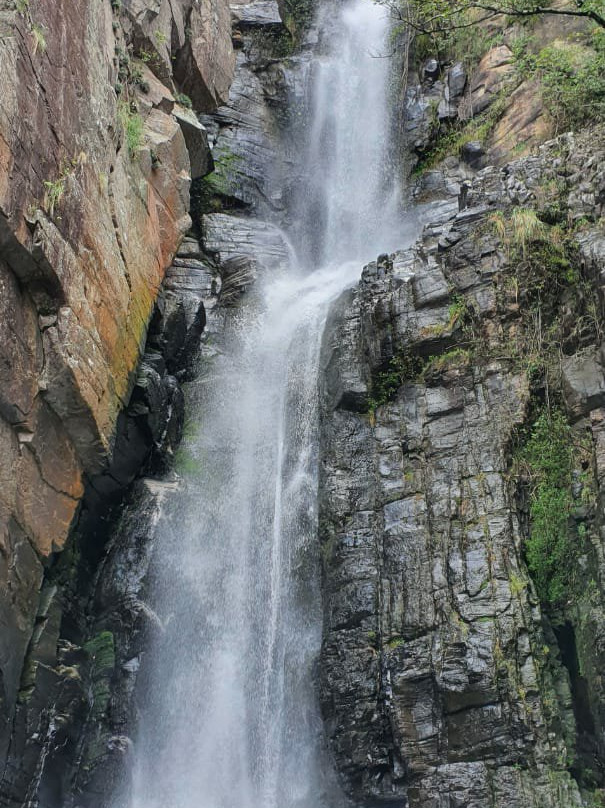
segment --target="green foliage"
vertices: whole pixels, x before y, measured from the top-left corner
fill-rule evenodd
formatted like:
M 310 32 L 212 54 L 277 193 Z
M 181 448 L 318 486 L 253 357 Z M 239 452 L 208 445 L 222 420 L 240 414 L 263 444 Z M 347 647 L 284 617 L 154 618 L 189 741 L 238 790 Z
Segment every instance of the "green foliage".
M 448 309 L 449 322 L 451 327 L 455 326 L 457 322 L 464 318 L 468 311 L 468 307 L 467 302 L 464 297 L 458 294 L 454 294 L 452 297 L 452 301 Z
M 148 50 L 144 48 L 139 49 L 137 56 L 140 60 L 145 64 L 151 65 L 152 67 L 161 64 L 161 59 L 157 54 L 152 51 Z
M 372 380 L 371 391 L 368 401 L 368 411 L 372 414 L 379 407 L 385 404 L 393 398 L 405 380 L 412 379 L 416 377 L 422 366 L 422 359 L 404 351 L 397 354 L 390 359 L 384 368 L 378 371 Z
M 433 376 L 440 376 L 445 370 L 457 368 L 460 369 L 467 367 L 471 360 L 471 352 L 469 348 L 455 347 L 442 354 L 429 357 L 424 367 L 420 373 L 420 377 L 424 382 Z
M 387 643 L 388 649 L 395 650 L 404 646 L 406 641 L 401 637 L 395 637 L 388 641 Z
M 31 31 L 33 39 L 33 54 L 35 55 L 38 51 L 42 53 L 46 50 L 47 45 L 43 27 L 35 23 L 32 23 L 31 27 Z
M 144 124 L 141 115 L 132 108 L 131 104 L 126 101 L 121 101 L 118 106 L 118 118 L 124 132 L 125 137 L 128 150 L 131 156 L 135 156 L 143 144 L 143 136 Z
M 489 224 L 506 250 L 509 261 L 515 265 L 516 284 L 526 302 L 554 307 L 561 291 L 580 282 L 579 274 L 572 260 L 573 254 L 573 240 L 557 225 L 551 226 L 539 218 L 537 211 L 532 208 L 515 207 L 508 215 L 498 211 L 489 217 Z
M 54 216 L 55 208 L 60 202 L 64 194 L 66 178 L 62 176 L 56 180 L 52 181 L 44 181 L 45 193 L 44 192 L 43 208 L 51 217 Z
M 522 79 L 528 78 L 532 76 L 535 69 L 535 37 L 528 32 L 524 31 L 513 39 L 510 46 L 512 51 L 517 74 Z
M 105 713 L 109 702 L 110 694 L 110 678 L 113 673 L 116 661 L 115 654 L 115 646 L 113 633 L 109 631 L 103 631 L 90 639 L 84 646 L 84 650 L 87 655 L 89 662 L 90 695 L 93 715 L 99 717 Z
M 547 229 L 543 222 L 539 219 L 536 210 L 529 208 L 515 207 L 507 218 L 500 211 L 492 215 L 491 221 L 502 243 L 506 245 L 508 249 L 512 247 L 520 252 L 523 257 L 527 257 L 528 246 L 533 243 L 545 239 Z
M 195 455 L 190 448 L 182 445 L 176 451 L 174 457 L 174 468 L 176 472 L 184 477 L 199 477 L 202 472 L 202 465 L 200 461 Z
M 446 369 L 457 367 L 461 368 L 467 366 L 470 360 L 470 349 L 461 347 L 455 347 L 439 355 L 424 358 L 405 350 L 398 353 L 390 359 L 388 363 L 373 376 L 371 387 L 371 391 L 368 401 L 368 411 L 372 419 L 376 409 L 392 400 L 401 386 L 407 381 L 426 381 L 430 376 L 442 374 Z M 465 316 L 468 310 L 466 304 L 455 298 L 450 307 L 450 319 L 453 324 Z
M 43 182 L 44 188 L 44 196 L 42 206 L 45 212 L 52 217 L 55 213 L 55 209 L 62 199 L 65 193 L 67 180 L 70 177 L 87 162 L 87 153 L 81 152 L 69 161 L 62 161 L 60 172 L 58 178 L 54 180 L 46 180 Z
M 46 49 L 47 45 L 43 26 L 35 22 L 32 17 L 29 0 L 14 0 L 14 9 L 23 17 L 27 24 L 33 40 L 32 51 L 32 56 L 38 52 L 43 53 Z
M 84 650 L 88 656 L 94 670 L 97 675 L 104 675 L 114 670 L 115 663 L 115 657 L 114 638 L 112 632 L 108 631 L 103 631 L 90 639 L 84 646 Z
M 568 597 L 575 562 L 578 550 L 578 537 L 571 525 L 573 468 L 574 464 L 572 437 L 570 427 L 564 415 L 559 411 L 544 412 L 535 420 L 529 439 L 521 452 L 520 458 L 530 483 L 530 532 L 525 548 L 528 566 L 540 598 L 545 603 L 553 605 L 560 603 Z
M 202 214 L 220 211 L 229 206 L 233 188 L 237 185 L 239 172 L 238 167 L 241 162 L 241 157 L 235 154 L 226 148 L 216 151 L 214 155 L 214 171 L 193 183 L 191 189 L 191 203 L 192 215 L 195 224 L 199 230 Z
M 595 51 L 576 45 L 550 45 L 541 51 L 536 61 L 536 67 L 543 86 L 543 97 L 545 105 L 554 121 L 558 131 L 571 128 L 580 128 L 590 121 L 605 121 L 605 32 L 599 31 L 594 40 L 597 47 Z
M 566 15 L 586 17 L 605 29 L 605 11 L 603 0 L 560 0 L 550 3 L 539 0 L 493 0 L 488 4 L 479 0 L 376 0 L 392 10 L 394 18 L 401 21 L 400 28 L 411 31 L 428 38 L 432 41 L 434 55 L 448 49 L 459 31 L 469 30 L 476 32 L 480 23 L 485 23 L 505 14 L 509 19 L 530 20 L 537 17 L 548 16 L 550 9 L 558 15 Z
M 182 106 L 191 109 L 192 107 L 192 102 L 189 96 L 183 93 L 176 93 L 175 98 L 176 102 Z
M 514 42 L 513 51 L 516 58 L 517 71 L 522 78 L 535 77 L 540 79 L 544 104 L 558 131 L 580 128 L 590 122 L 605 121 L 605 30 L 595 29 L 588 44 L 556 40 L 535 54 L 531 49 L 532 40 L 529 36 Z
M 592 794 L 588 794 L 586 800 L 587 808 L 605 808 L 605 789 L 596 789 Z
M 413 171 L 415 175 L 421 174 L 437 165 L 447 157 L 453 155 L 460 156 L 463 148 L 466 144 L 475 141 L 486 142 L 508 105 L 508 100 L 504 92 L 489 106 L 485 112 L 471 119 L 465 123 L 457 123 L 447 128 L 442 128 L 432 140 L 433 145 L 427 152 L 423 153 Z M 437 121 L 436 126 L 440 126 Z
M 473 310 L 464 297 L 458 293 L 454 293 L 451 298 L 452 302 L 448 308 L 448 320 L 444 323 L 440 323 L 424 328 L 423 332 L 425 336 L 439 337 L 452 332 L 461 327 L 468 326 L 473 316 Z
M 419 32 L 414 41 L 414 59 L 419 64 L 429 57 L 436 57 L 442 60 L 454 62 L 461 61 L 469 72 L 476 66 L 487 51 L 503 43 L 503 36 L 501 32 L 494 33 L 483 27 L 473 24 L 474 13 L 469 10 L 460 15 L 460 27 L 451 27 L 437 28 L 432 32 Z
M 314 0 L 284 0 L 285 12 L 285 23 L 296 39 L 299 40 L 311 23 L 313 19 L 315 6 Z
M 264 54 L 275 59 L 284 59 L 291 55 L 294 51 L 296 43 L 292 35 L 287 31 L 262 30 L 252 31 L 251 38 L 252 46 L 257 48 Z

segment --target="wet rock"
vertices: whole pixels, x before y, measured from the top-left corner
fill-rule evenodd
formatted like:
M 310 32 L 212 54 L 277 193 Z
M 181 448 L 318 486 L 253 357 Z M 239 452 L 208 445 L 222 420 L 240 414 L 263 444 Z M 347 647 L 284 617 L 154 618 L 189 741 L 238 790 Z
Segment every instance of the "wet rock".
M 174 115 L 183 133 L 190 163 L 190 175 L 192 180 L 205 176 L 213 169 L 213 163 L 209 147 L 207 134 L 205 129 L 191 110 L 177 105 L 174 109 Z
M 465 143 L 461 151 L 461 155 L 464 161 L 476 168 L 480 166 L 483 155 L 484 157 L 485 151 L 483 144 L 479 141 L 470 141 Z
M 235 26 L 240 29 L 254 28 L 258 27 L 265 28 L 274 28 L 282 31 L 284 27 L 276 0 L 257 0 L 256 2 L 242 5 L 237 5 L 232 8 L 232 18 Z
M 18 804 L 25 793 L 61 794 L 61 804 L 72 804 L 73 788 L 83 791 L 79 805 L 99 806 L 101 782 L 109 806 L 116 797 L 107 784 L 117 788 L 126 765 L 131 744 L 127 732 L 134 713 L 133 690 L 139 665 L 135 665 L 151 622 L 143 601 L 143 589 L 162 498 L 172 485 L 138 481 L 128 496 L 118 528 L 109 536 L 111 507 L 123 500 L 128 487 L 145 468 L 163 469 L 182 438 L 184 415 L 183 390 L 169 370 L 187 366 L 197 350 L 204 324 L 204 302 L 211 290 L 208 268 L 189 254 L 202 254 L 197 240 L 189 239 L 183 257 L 172 267 L 152 322 L 147 345 L 127 408 L 118 415 L 111 466 L 89 482 L 72 548 L 77 541 L 78 553 L 60 558 L 50 581 L 43 582 L 40 557 L 53 551 L 46 525 L 59 518 L 56 498 L 60 495 L 70 502 L 73 513 L 83 492 L 78 481 L 70 480 L 63 457 L 49 457 L 46 447 L 60 448 L 56 433 L 61 423 L 52 412 L 39 411 L 32 433 L 24 433 L 23 453 L 31 478 L 21 477 L 26 506 L 37 519 L 34 524 L 22 509 L 21 523 L 41 539 L 37 554 L 29 536 L 12 520 L 3 548 L 10 553 L 11 566 L 0 566 L 0 578 L 13 593 L 14 608 L 6 614 L 0 658 L 8 661 L 3 676 L 5 697 L 17 704 L 10 724 L 3 718 L 2 751 L 8 762 L 0 794 L 14 794 Z M 109 538 L 110 543 L 104 559 L 93 611 L 86 611 L 87 596 L 73 585 L 91 586 L 86 564 L 95 564 Z M 111 667 L 99 669 L 89 650 L 99 642 L 111 643 Z M 12 564 L 18 563 L 17 588 L 12 580 Z M 42 501 L 53 510 L 52 516 L 39 506 Z M 35 772 L 41 773 L 38 785 L 34 783 Z M 11 476 L 15 491 L 19 478 Z M 80 552 L 86 563 L 76 562 Z M 113 696 L 108 712 L 110 688 Z
M 34 631 L 35 609 L 16 605 L 40 597 L 34 582 L 39 567 L 64 547 L 83 492 L 83 475 L 112 477 L 108 470 L 117 444 L 118 416 L 130 399 L 151 313 L 165 271 L 189 225 L 189 174 L 203 174 L 211 165 L 203 131 L 190 116 L 175 107 L 174 56 L 186 48 L 186 17 L 191 16 L 195 41 L 188 41 L 192 68 L 207 89 L 213 106 L 226 97 L 232 66 L 229 7 L 224 0 L 207 0 L 204 25 L 200 22 L 201 6 L 188 1 L 150 3 L 128 0 L 117 15 L 108 3 L 94 10 L 81 3 L 70 7 L 44 4 L 32 11 L 46 46 L 32 49 L 31 17 L 13 7 L 2 10 L 2 23 L 12 31 L 0 51 L 4 88 L 0 101 L 0 285 L 2 289 L 0 397 L 0 448 L 19 485 L 7 488 L 0 515 L 0 533 L 6 546 L 0 611 L 19 616 L 19 637 L 11 635 L 19 660 L 25 636 Z M 6 746 L 15 704 L 14 675 L 7 657 L 0 653 L 0 678 L 8 682 L 0 710 L 2 747 Z M 25 535 L 37 559 L 27 563 L 19 533 Z M 139 139 L 126 135 L 127 124 L 143 130 Z M 128 429 L 130 443 L 139 446 L 139 433 Z M 136 58 L 144 52 L 152 56 L 145 65 Z M 128 98 L 118 97 L 129 81 Z M 171 113 L 177 109 L 183 130 Z
M 81 690 L 87 686 L 90 700 L 83 715 L 66 710 L 65 719 L 58 728 L 47 751 L 42 786 L 47 789 L 52 786 L 63 795 L 63 804 L 93 808 L 110 808 L 118 798 L 126 797 L 132 747 L 133 717 L 136 713 L 135 687 L 145 652 L 154 635 L 161 627 L 152 611 L 146 604 L 148 573 L 159 532 L 168 529 L 164 515 L 166 504 L 175 488 L 174 483 L 140 479 L 133 487 L 126 501 L 106 552 L 103 564 L 103 574 L 94 593 L 93 612 L 96 616 L 87 641 L 79 652 L 74 652 Z M 71 767 L 68 781 L 64 774 L 67 761 Z
M 562 751 L 573 747 L 576 730 L 601 721 L 599 677 L 591 681 L 590 719 L 574 720 L 574 684 L 556 650 L 557 642 L 539 609 L 522 553 L 523 525 L 509 481 L 508 447 L 526 415 L 530 383 L 517 364 L 500 359 L 502 315 L 496 287 L 510 268 L 485 224 L 495 206 L 530 203 L 540 184 L 564 173 L 582 166 L 588 182 L 583 193 L 560 190 L 578 211 L 591 203 L 592 216 L 599 205 L 589 189 L 600 185 L 592 133 L 580 142 L 566 138 L 542 148 L 539 156 L 516 161 L 504 170 L 489 167 L 465 185 L 465 205 L 435 206 L 417 247 L 395 257 L 392 264 L 368 264 L 358 287 L 346 293 L 333 307 L 324 338 L 320 470 L 320 537 L 324 570 L 324 638 L 320 669 L 320 689 L 326 729 L 335 762 L 351 799 L 359 804 L 424 806 L 442 804 L 502 808 L 506 805 L 581 806 L 578 787 L 567 771 Z M 562 358 L 565 399 L 572 419 L 590 414 L 599 467 L 603 466 L 603 374 L 601 354 L 595 349 Z M 464 327 L 451 321 L 460 295 L 478 320 L 480 350 L 490 355 L 484 363 L 469 356 Z M 603 253 L 597 227 L 579 241 L 585 267 L 599 288 Z M 599 669 L 603 648 L 597 617 L 602 608 L 597 594 L 583 613 L 594 614 L 585 656 L 587 668 Z M 376 403 L 370 395 L 379 379 L 388 379 L 389 393 Z M 587 562 L 595 576 L 601 580 L 600 562 Z M 541 662 L 545 647 L 553 655 L 549 667 Z M 518 307 L 508 310 L 509 324 L 519 317 Z M 556 693 L 546 709 L 544 692 Z M 444 188 L 443 177 L 436 177 L 434 187 Z M 580 637 L 582 622 L 573 622 Z M 577 516 L 587 519 L 586 507 Z
M 272 223 L 224 214 L 211 214 L 204 217 L 204 245 L 206 250 L 217 255 L 221 263 L 232 258 L 243 255 L 256 260 L 267 269 L 286 264 L 290 256 L 290 248 L 282 231 Z
M 405 125 L 407 136 L 416 151 L 421 152 L 428 147 L 433 136 L 435 124 L 435 115 L 442 101 L 444 89 L 442 82 L 437 81 L 427 91 L 419 85 L 411 85 L 406 89 L 405 100 Z

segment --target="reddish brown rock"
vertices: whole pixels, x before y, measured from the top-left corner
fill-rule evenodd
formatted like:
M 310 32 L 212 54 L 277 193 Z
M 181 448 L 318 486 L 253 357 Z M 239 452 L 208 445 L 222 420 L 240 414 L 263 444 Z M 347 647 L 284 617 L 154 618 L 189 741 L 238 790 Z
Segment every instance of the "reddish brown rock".
M 231 20 L 229 6 L 208 0 L 202 0 L 193 6 L 189 20 L 188 37 L 183 48 L 179 51 L 174 68 L 175 78 L 179 81 L 184 92 L 189 95 L 196 109 L 203 109 L 226 102 L 235 64 L 235 58 L 231 41 Z
M 514 61 L 512 52 L 505 44 L 491 49 L 482 59 L 472 76 L 469 91 L 459 108 L 459 115 L 462 120 L 466 120 L 486 109 L 496 98 L 506 85 L 508 81 L 515 73 Z
M 110 462 L 118 414 L 129 399 L 155 300 L 165 272 L 189 226 L 190 159 L 183 124 L 172 114 L 183 74 L 172 76 L 175 61 L 191 71 L 191 80 L 202 88 L 195 98 L 198 108 L 209 110 L 226 97 L 233 68 L 228 0 L 204 0 L 202 6 L 192 0 L 125 0 L 121 11 L 112 12 L 112 4 L 73 0 L 68 3 L 33 0 L 18 4 L 0 0 L 0 343 L 0 728 L 0 754 L 4 753 L 4 729 L 11 721 L 25 653 L 36 615 L 43 566 L 65 543 L 83 492 L 83 476 L 100 474 Z M 205 136 L 200 128 L 195 159 L 199 175 Z M 148 67 L 136 62 L 137 53 L 148 59 Z
M 532 148 L 552 136 L 552 124 L 544 113 L 539 81 L 524 81 L 511 95 L 508 107 L 492 133 L 486 158 L 490 164 L 499 164 L 529 154 Z
M 124 0 L 124 22 L 137 53 L 143 57 L 153 73 L 173 90 L 179 89 L 189 95 L 196 110 L 207 111 L 226 101 L 235 65 L 235 60 L 231 40 L 231 20 L 228 2 L 220 0 L 158 0 L 152 5 L 146 0 Z

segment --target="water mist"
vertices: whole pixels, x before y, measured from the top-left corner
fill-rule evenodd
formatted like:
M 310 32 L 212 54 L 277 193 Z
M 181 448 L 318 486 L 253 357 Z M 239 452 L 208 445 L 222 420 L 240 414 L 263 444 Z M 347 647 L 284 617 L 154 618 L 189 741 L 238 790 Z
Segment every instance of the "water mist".
M 293 208 L 301 257 L 286 270 L 274 268 L 262 283 L 259 305 L 245 307 L 224 350 L 213 365 L 211 391 L 199 405 L 199 436 L 193 448 L 202 471 L 172 507 L 179 513 L 177 529 L 165 535 L 157 551 L 154 605 L 165 627 L 152 652 L 150 698 L 138 735 L 132 808 L 318 808 L 335 804 L 326 787 L 326 760 L 314 675 L 321 642 L 321 606 L 317 532 L 317 381 L 322 333 L 331 301 L 359 278 L 364 261 L 400 244 L 396 182 L 389 164 L 388 61 L 388 21 L 384 9 L 369 0 L 356 0 L 319 9 L 319 27 L 329 24 L 338 35 L 331 48 L 314 59 L 308 147 L 304 155 L 306 184 Z

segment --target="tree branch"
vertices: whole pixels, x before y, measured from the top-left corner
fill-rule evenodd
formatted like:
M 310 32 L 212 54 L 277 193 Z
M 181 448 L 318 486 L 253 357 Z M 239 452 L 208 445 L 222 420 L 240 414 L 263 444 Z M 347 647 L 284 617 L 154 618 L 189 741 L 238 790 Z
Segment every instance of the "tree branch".
M 408 5 L 405 14 L 395 0 L 386 0 L 382 4 L 387 6 L 397 18 L 418 32 L 426 34 L 442 33 L 448 30 L 456 30 L 471 27 L 499 15 L 524 18 L 536 16 L 564 16 L 590 19 L 605 30 L 605 16 L 601 14 L 592 8 L 583 8 L 584 3 L 579 0 L 577 8 L 554 8 L 550 6 L 537 5 L 532 8 L 519 8 L 512 5 L 496 5 L 472 0 L 448 11 L 444 10 L 428 18 L 413 18 Z M 487 11 L 487 15 L 471 22 L 456 22 L 455 20 L 471 10 Z

